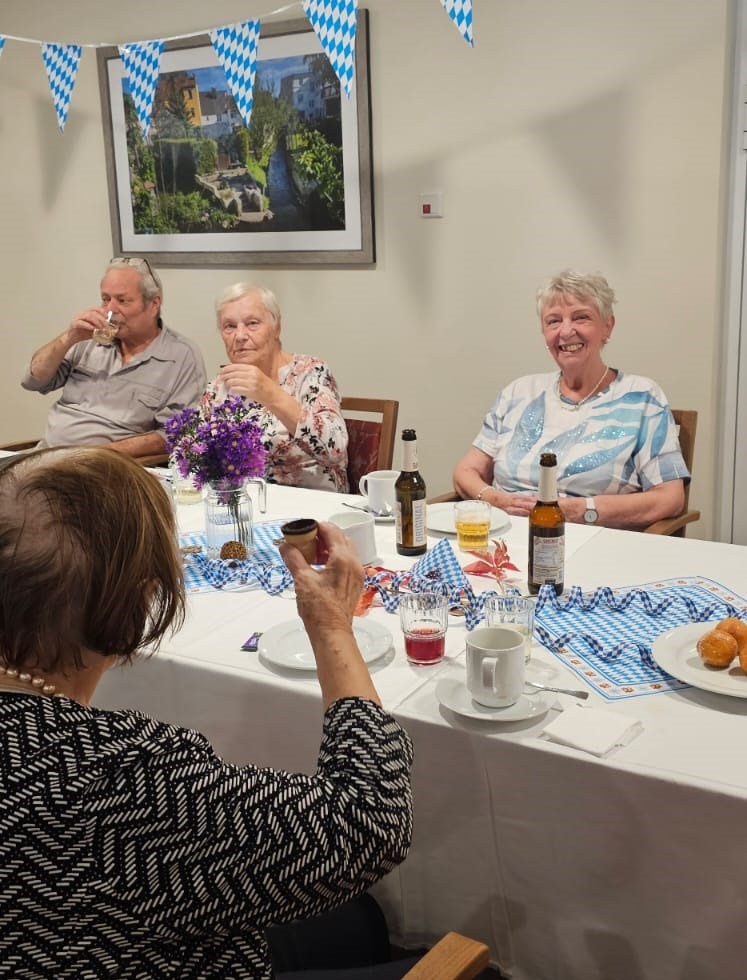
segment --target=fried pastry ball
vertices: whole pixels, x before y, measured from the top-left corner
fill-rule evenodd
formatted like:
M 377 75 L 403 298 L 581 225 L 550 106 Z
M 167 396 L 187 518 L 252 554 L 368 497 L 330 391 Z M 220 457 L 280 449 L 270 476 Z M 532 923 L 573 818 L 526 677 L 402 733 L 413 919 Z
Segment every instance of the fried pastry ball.
M 737 642 L 740 665 L 743 671 L 747 672 L 747 623 L 735 617 L 728 617 L 717 624 L 716 629 L 726 632 L 733 636 Z
M 707 632 L 698 640 L 697 649 L 700 656 L 708 666 L 721 669 L 728 667 L 738 652 L 737 640 L 729 632 L 716 628 Z

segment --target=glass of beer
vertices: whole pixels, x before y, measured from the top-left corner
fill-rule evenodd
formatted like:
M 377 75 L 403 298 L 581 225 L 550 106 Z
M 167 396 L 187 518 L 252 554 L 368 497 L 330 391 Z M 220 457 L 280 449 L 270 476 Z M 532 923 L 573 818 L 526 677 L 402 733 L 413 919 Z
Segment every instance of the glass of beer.
M 530 597 L 507 595 L 492 595 L 487 598 L 485 604 L 487 626 L 505 627 L 520 633 L 525 639 L 525 663 L 530 661 L 534 619 L 535 599 Z
M 454 517 L 457 536 L 458 549 L 462 551 L 487 550 L 489 543 L 489 536 L 491 516 L 491 505 L 487 501 L 475 500 L 462 500 L 455 503 L 454 508 Z

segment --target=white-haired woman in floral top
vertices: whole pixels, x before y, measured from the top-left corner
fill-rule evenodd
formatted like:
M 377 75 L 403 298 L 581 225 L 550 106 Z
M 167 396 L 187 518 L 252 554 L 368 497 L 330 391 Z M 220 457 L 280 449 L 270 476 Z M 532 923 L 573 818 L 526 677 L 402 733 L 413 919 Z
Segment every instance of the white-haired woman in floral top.
M 347 431 L 340 407 L 340 398 L 336 382 L 325 362 L 313 356 L 288 353 L 281 346 L 281 314 L 275 294 L 260 285 L 237 283 L 227 289 L 216 301 L 217 322 L 230 361 L 208 385 L 201 401 L 203 410 L 228 393 L 241 395 L 256 407 L 257 420 L 264 430 L 268 452 L 266 476 L 270 482 L 310 488 L 347 491 Z

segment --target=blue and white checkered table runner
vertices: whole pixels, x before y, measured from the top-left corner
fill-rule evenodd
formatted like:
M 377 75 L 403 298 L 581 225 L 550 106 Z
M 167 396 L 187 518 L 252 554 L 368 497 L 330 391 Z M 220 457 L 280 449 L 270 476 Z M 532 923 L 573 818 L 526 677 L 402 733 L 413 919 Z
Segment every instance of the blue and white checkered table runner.
M 254 525 L 253 530 L 255 552 L 245 561 L 230 562 L 218 559 L 208 559 L 205 554 L 206 540 L 204 533 L 180 534 L 180 544 L 190 546 L 198 545 L 203 549 L 202 553 L 185 555 L 184 570 L 186 592 L 203 592 L 237 585 L 261 588 L 271 595 L 276 595 L 292 587 L 292 578 L 273 542 L 281 536 L 280 528 L 283 521 Z
M 684 577 L 648 583 L 634 588 L 616 589 L 601 587 L 591 592 L 584 592 L 577 586 L 558 598 L 551 587 L 543 587 L 537 605 L 535 620 L 535 638 L 609 701 L 687 688 L 687 684 L 673 678 L 657 666 L 651 654 L 654 639 L 674 627 L 694 622 L 718 621 L 728 615 L 747 620 L 747 601 L 719 583 L 703 577 Z

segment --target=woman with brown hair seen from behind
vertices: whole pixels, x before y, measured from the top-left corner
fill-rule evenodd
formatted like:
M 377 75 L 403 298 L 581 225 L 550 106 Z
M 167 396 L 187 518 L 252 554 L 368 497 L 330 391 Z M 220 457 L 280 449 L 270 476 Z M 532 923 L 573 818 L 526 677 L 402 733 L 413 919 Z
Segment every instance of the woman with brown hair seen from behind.
M 0 935 L 0 977 L 271 978 L 272 971 L 264 933 L 269 924 L 310 916 L 355 896 L 405 858 L 411 836 L 410 739 L 381 705 L 354 638 L 350 621 L 362 584 L 362 571 L 345 537 L 331 525 L 319 526 L 325 568 L 313 571 L 296 549 L 279 546 L 294 577 L 298 608 L 314 648 L 325 714 L 318 768 L 313 776 L 224 764 L 199 733 L 165 724 L 134 711 L 102 711 L 90 705 L 98 682 L 110 666 L 136 657 L 143 645 L 156 645 L 184 616 L 183 584 L 172 510 L 159 481 L 130 459 L 105 448 L 52 449 L 3 461 L 0 478 L 0 907 L 4 927 Z

